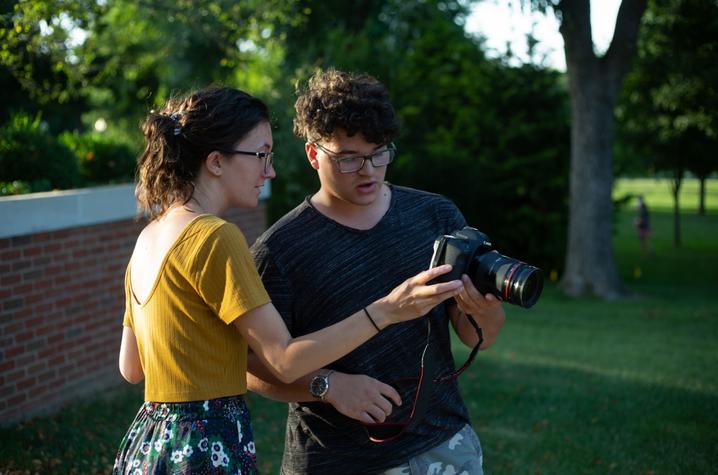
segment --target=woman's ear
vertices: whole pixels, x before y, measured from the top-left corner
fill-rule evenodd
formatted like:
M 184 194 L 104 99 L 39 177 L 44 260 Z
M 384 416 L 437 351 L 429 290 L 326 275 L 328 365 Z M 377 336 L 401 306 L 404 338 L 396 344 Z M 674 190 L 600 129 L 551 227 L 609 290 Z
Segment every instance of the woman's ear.
M 220 177 L 222 173 L 223 157 L 221 153 L 217 151 L 212 151 L 207 157 L 205 161 L 205 166 L 210 175 Z
M 309 142 L 305 142 L 305 152 L 310 165 L 313 168 L 317 170 L 319 169 L 319 163 L 317 157 L 317 150 L 315 145 Z

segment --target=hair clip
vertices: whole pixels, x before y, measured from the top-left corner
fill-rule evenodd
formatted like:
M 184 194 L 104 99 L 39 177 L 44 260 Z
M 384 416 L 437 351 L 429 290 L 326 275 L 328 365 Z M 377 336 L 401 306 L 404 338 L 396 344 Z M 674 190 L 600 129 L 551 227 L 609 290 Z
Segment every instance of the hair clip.
M 180 135 L 181 131 L 181 125 L 179 122 L 179 113 L 173 113 L 168 117 L 174 122 L 175 126 L 173 132 L 175 136 L 176 136 Z

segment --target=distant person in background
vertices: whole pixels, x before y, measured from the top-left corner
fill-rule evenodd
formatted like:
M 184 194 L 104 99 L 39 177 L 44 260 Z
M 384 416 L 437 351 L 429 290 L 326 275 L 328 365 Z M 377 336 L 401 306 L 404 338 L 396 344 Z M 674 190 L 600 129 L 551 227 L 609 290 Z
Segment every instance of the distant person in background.
M 140 233 L 125 276 L 126 305 L 119 359 L 120 372 L 131 384 L 145 380 L 145 401 L 121 443 L 112 474 L 256 474 L 255 444 L 245 399 L 248 346 L 274 376 L 286 383 L 326 366 L 376 335 L 378 328 L 419 317 L 448 298 L 456 296 L 464 289 L 460 280 L 427 286 L 433 278 L 449 271 L 451 266 L 443 266 L 416 274 L 336 324 L 297 338 L 292 338 L 264 288 L 253 263 L 244 237 L 236 226 L 217 217 L 231 207 L 256 208 L 262 185 L 274 176 L 271 128 L 265 104 L 245 92 L 226 87 L 212 87 L 169 101 L 162 111 L 150 113 L 143 126 L 146 147 L 138 160 L 137 196 L 140 207 L 150 215 L 150 222 Z
M 648 250 L 647 236 L 650 231 L 649 211 L 644 199 L 643 196 L 638 196 L 637 212 L 637 216 L 635 220 L 635 225 L 639 239 L 641 249 L 642 253 Z

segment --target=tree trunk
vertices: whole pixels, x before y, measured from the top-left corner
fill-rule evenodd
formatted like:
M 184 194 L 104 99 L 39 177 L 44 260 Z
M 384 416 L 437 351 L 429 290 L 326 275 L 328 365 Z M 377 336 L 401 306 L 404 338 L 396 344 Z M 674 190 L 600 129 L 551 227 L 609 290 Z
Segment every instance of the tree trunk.
M 680 215 L 679 197 L 681 185 L 682 185 L 683 171 L 675 171 L 674 177 L 671 183 L 674 205 L 673 209 L 674 225 L 674 230 L 673 247 L 678 249 L 681 245 L 681 238 Z
M 699 203 L 698 214 L 701 216 L 705 216 L 706 212 L 705 207 L 705 194 L 706 176 L 699 176 Z
M 572 109 L 570 196 L 570 210 L 565 271 L 561 284 L 566 293 L 574 296 L 590 294 L 609 299 L 620 297 L 624 292 L 618 274 L 612 243 L 613 210 L 612 199 L 613 169 L 614 109 L 621 84 L 635 53 L 638 28 L 646 4 L 646 0 L 624 0 L 619 10 L 614 36 L 610 47 L 603 58 L 597 58 L 593 50 L 590 20 L 590 4 L 588 0 L 562 0 L 558 7 L 562 19 L 560 28 L 564 41 Z

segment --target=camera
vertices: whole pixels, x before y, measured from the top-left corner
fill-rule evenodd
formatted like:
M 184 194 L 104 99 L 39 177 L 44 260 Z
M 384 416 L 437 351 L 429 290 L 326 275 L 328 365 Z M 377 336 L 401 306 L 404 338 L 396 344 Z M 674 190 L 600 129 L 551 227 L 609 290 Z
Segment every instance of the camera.
M 434 250 L 430 268 L 449 263 L 453 266 L 452 271 L 435 279 L 441 282 L 459 279 L 462 274 L 467 274 L 479 292 L 483 294 L 489 293 L 506 302 L 526 308 L 533 306 L 537 301 L 543 289 L 543 272 L 538 268 L 512 258 L 500 254 L 493 248 L 488 236 L 474 228 L 468 226 L 456 231 L 451 234 L 438 237 L 434 243 Z

